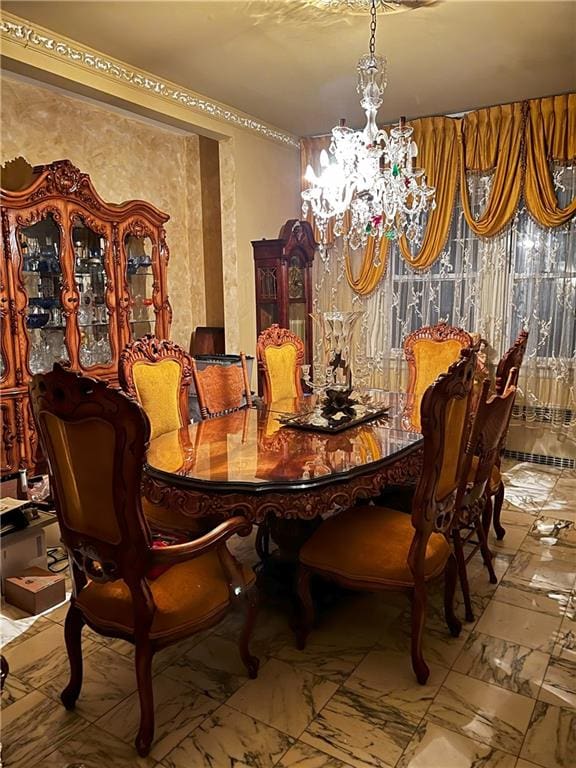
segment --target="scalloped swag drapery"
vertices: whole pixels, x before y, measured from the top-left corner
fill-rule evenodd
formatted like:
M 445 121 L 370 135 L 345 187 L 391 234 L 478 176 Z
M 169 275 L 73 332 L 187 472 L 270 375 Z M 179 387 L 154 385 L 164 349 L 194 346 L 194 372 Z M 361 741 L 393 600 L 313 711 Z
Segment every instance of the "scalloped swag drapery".
M 429 183 L 436 187 L 436 209 L 429 213 L 424 236 L 417 253 L 412 253 L 405 237 L 399 241 L 400 252 L 412 269 L 425 270 L 431 267 L 442 253 L 448 239 L 458 192 L 465 220 L 473 233 L 483 238 L 495 237 L 509 225 L 518 209 L 522 191 L 528 211 L 537 223 L 548 228 L 566 224 L 576 213 L 576 197 L 563 208 L 559 207 L 549 163 L 566 164 L 576 160 L 576 93 L 481 109 L 467 114 L 463 118 L 433 117 L 411 121 L 414 131 L 414 139 L 419 149 L 419 163 L 426 171 Z M 350 253 L 345 253 L 345 267 L 348 284 L 357 295 L 366 296 L 375 290 L 385 271 L 388 257 L 389 240 L 382 238 L 379 259 L 375 261 L 375 243 L 370 241 L 355 271 Z M 493 175 L 487 205 L 478 217 L 473 216 L 466 179 L 469 172 Z M 309 162 L 317 171 L 320 151 L 329 147 L 330 137 L 304 138 L 301 143 L 301 163 L 303 170 Z

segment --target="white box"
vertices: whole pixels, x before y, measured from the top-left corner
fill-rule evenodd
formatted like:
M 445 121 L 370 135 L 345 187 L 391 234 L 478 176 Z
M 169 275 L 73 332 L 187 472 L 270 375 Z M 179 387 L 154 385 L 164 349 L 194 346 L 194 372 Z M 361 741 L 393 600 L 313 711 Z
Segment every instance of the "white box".
M 1 554 L 0 561 L 0 576 L 2 580 L 2 591 L 3 589 L 4 579 L 19 574 L 28 567 L 35 566 L 46 569 L 47 565 L 46 540 L 44 529 L 36 526 L 32 526 L 3 536 L 0 547 Z

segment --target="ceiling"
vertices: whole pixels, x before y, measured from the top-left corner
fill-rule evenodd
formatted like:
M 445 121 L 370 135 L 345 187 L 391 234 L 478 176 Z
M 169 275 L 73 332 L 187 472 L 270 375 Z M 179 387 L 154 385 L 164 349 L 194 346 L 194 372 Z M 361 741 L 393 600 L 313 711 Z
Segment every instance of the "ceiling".
M 369 15 L 354 15 L 311 7 L 308 0 L 190 1 L 55 2 L 17 2 L 3 1 L 4 9 L 124 61 L 248 113 L 275 126 L 302 136 L 325 133 L 344 116 L 353 127 L 364 124 L 355 84 L 357 58 L 368 50 Z M 576 90 L 576 2 L 551 0 L 445 0 L 413 10 L 379 15 L 376 51 L 389 59 L 388 86 L 378 122 L 392 122 L 402 114 L 410 118 L 435 114 L 451 114 L 488 105 Z

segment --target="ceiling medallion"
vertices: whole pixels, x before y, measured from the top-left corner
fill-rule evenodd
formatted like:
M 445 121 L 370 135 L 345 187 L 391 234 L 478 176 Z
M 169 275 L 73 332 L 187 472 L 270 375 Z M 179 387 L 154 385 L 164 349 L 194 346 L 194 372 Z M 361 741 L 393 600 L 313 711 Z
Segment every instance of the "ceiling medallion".
M 307 0 L 307 4 L 322 9 L 338 12 L 352 14 L 362 14 L 370 11 L 371 4 L 371 0 Z M 375 0 L 375 4 L 377 12 L 390 14 L 413 10 L 418 8 L 435 4 L 436 0 Z

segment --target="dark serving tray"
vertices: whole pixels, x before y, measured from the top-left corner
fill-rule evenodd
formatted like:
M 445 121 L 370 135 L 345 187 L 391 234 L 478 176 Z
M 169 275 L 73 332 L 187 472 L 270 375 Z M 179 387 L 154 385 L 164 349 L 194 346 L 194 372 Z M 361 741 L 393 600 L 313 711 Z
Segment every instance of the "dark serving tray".
M 371 406 L 357 406 L 355 410 L 360 411 L 357 415 L 349 419 L 335 420 L 323 416 L 319 410 L 315 410 L 300 414 L 294 415 L 280 415 L 277 420 L 285 427 L 293 428 L 303 430 L 335 434 L 368 421 L 376 419 L 385 418 L 388 416 L 389 406 L 383 407 Z

